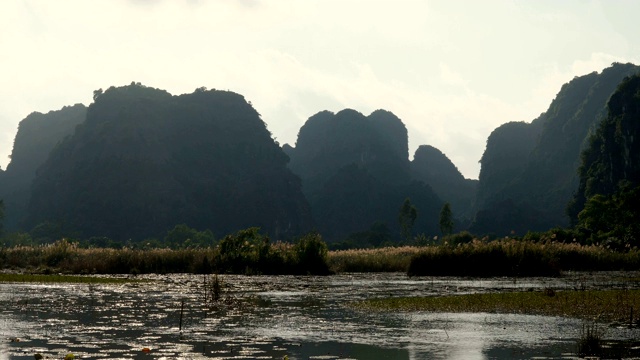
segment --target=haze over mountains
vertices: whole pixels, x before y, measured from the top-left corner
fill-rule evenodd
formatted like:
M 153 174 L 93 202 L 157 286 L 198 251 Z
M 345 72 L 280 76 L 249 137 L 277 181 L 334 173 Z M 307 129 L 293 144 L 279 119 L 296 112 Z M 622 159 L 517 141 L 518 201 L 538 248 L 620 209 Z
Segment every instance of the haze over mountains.
M 465 179 L 444 153 L 429 145 L 420 146 L 409 161 L 407 130 L 401 119 L 386 110 L 377 110 L 367 116 L 349 108 L 338 112 L 321 111 L 309 118 L 300 130 L 295 146 L 277 144 L 256 111 L 241 95 L 226 91 L 198 89 L 191 94 L 177 96 L 136 83 L 96 92 L 91 106 L 76 105 L 46 114 L 33 113 L 22 121 L 16 137 L 10 165 L 0 173 L 0 198 L 5 199 L 7 230 L 30 230 L 39 226 L 54 229 L 64 236 L 105 236 L 119 240 L 157 237 L 180 222 L 197 229 L 210 229 L 218 236 L 251 226 L 258 226 L 273 237 L 287 240 L 315 228 L 330 242 L 342 241 L 356 234 L 372 238 L 375 233 L 388 241 L 400 241 L 399 208 L 408 197 L 418 212 L 413 234 L 439 235 L 438 216 L 445 201 L 451 204 L 457 230 L 469 229 L 476 234 L 519 234 L 570 225 L 565 209 L 580 185 L 581 153 L 589 143 L 587 139 L 607 113 L 607 102 L 624 78 L 640 72 L 640 68 L 631 64 L 615 64 L 601 72 L 578 77 L 563 86 L 548 110 L 530 123 L 512 122 L 500 126 L 488 137 L 479 180 Z

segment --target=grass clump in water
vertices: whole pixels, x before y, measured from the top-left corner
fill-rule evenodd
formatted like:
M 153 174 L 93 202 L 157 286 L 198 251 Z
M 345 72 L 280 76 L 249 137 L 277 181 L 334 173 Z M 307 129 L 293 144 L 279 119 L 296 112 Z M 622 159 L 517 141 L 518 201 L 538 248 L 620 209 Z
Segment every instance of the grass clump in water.
M 583 326 L 581 336 L 578 342 L 578 347 L 577 352 L 578 356 L 582 357 L 591 356 L 601 356 L 603 352 L 602 343 L 602 339 L 603 335 L 602 331 L 598 330 L 595 324 L 588 324 Z

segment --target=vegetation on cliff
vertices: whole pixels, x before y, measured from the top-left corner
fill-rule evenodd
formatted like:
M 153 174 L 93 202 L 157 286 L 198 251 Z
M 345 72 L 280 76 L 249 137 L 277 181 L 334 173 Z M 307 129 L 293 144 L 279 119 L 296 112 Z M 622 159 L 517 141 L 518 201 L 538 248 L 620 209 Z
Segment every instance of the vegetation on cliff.
M 480 176 L 478 210 L 485 214 L 477 218 L 470 230 L 479 233 L 509 234 L 513 231 L 522 236 L 528 231 L 544 231 L 557 226 L 569 226 L 569 220 L 564 209 L 579 185 L 578 169 L 581 164 L 581 153 L 588 141 L 589 134 L 606 115 L 606 103 L 623 79 L 640 71 L 640 67 L 630 64 L 615 63 L 600 73 L 593 73 L 575 78 L 564 85 L 545 113 L 531 124 L 517 124 L 505 125 L 504 131 L 496 132 L 488 139 L 487 150 L 481 159 L 482 167 Z M 493 213 L 501 213 L 503 203 L 511 204 L 514 210 L 522 214 L 521 218 L 511 218 L 510 223 L 492 222 Z
M 580 183 L 572 201 L 568 207 L 568 212 L 577 228 L 588 234 L 594 243 L 611 238 L 617 239 L 618 246 L 640 246 L 640 225 L 638 221 L 640 217 L 640 157 L 640 95 L 640 74 L 624 79 L 608 103 L 608 115 L 600 124 L 589 140 L 589 145 L 582 154 L 582 165 L 579 170 Z

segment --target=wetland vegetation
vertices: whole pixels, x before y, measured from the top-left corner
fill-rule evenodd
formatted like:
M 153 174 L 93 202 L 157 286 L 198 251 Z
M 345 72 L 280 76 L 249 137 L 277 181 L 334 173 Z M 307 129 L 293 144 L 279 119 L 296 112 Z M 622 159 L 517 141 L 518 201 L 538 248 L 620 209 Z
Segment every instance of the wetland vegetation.
M 624 324 L 637 327 L 639 316 L 633 312 L 640 310 L 640 290 L 622 290 L 618 289 L 602 290 L 563 290 L 557 291 L 550 288 L 532 290 L 528 291 L 483 293 L 443 296 L 411 297 L 398 297 L 371 299 L 355 304 L 357 308 L 372 310 L 397 311 L 465 312 L 527 314 L 536 315 L 559 316 L 578 318 L 588 320 Z
M 140 244 L 115 248 L 103 248 L 65 239 L 42 245 L 20 245 L 0 247 L 0 265 L 3 269 L 35 273 L 100 274 L 184 273 L 278 274 L 315 274 L 322 275 L 347 272 L 404 272 L 411 276 L 467 276 L 480 277 L 503 276 L 517 277 L 534 276 L 558 276 L 564 271 L 640 270 L 640 251 L 635 247 L 621 250 L 602 244 L 583 245 L 553 232 L 536 235 L 536 239 L 511 237 L 495 239 L 477 238 L 465 232 L 444 237 L 436 244 L 328 251 L 327 245 L 318 233 L 310 233 L 292 243 L 272 242 L 256 228 L 250 228 L 227 236 L 212 245 L 197 245 L 173 248 Z

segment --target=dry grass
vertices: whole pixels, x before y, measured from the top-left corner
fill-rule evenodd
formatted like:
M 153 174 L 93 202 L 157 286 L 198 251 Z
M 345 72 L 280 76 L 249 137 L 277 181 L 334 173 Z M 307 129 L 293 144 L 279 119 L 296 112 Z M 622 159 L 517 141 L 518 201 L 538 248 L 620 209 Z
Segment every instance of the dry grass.
M 536 242 L 508 239 L 489 242 L 475 239 L 467 244 L 415 247 L 408 246 L 376 249 L 330 251 L 327 260 L 330 270 L 336 273 L 347 272 L 407 272 L 412 275 L 475 276 L 554 276 L 565 270 L 640 270 L 640 251 L 633 249 L 626 252 L 616 252 L 601 246 L 587 246 L 574 243 Z M 155 249 L 139 249 L 81 248 L 72 243 L 63 240 L 49 245 L 0 248 L 0 269 L 25 269 L 29 272 L 44 272 L 48 271 L 81 274 L 175 273 L 179 272 L 196 273 L 226 272 L 219 263 L 220 253 L 219 248 Z M 261 273 L 286 273 L 300 254 L 296 253 L 294 245 L 276 242 L 271 244 Z
M 640 253 L 637 249 L 626 252 L 616 252 L 601 246 L 588 246 L 575 243 L 545 242 L 535 242 L 510 239 L 503 239 L 495 241 L 483 241 L 476 239 L 466 244 L 418 247 L 412 246 L 371 249 L 341 250 L 329 252 L 329 266 L 335 272 L 407 272 L 411 275 L 468 276 L 558 276 L 562 270 L 627 270 L 640 269 Z
M 83 248 L 74 243 L 64 240 L 58 241 L 52 244 L 37 246 L 19 246 L 8 248 L 0 247 L 0 269 L 12 269 L 28 273 L 102 274 L 182 273 L 222 273 L 263 274 L 328 274 L 326 260 L 326 247 L 319 237 L 312 234 L 301 239 L 295 244 L 287 244 L 279 242 L 272 244 L 260 237 L 246 240 L 230 236 L 223 241 L 233 242 L 227 252 L 219 247 L 174 249 L 162 248 L 132 249 L 128 248 L 117 249 L 109 248 Z
M 329 252 L 329 257 L 328 261 L 331 270 L 337 273 L 344 272 L 407 272 L 411 259 L 422 250 L 418 247 L 404 246 L 406 247 L 394 247 L 375 249 L 366 249 L 344 250 L 333 251 Z
M 476 239 L 471 242 L 464 244 L 427 247 L 412 259 L 409 269 L 409 275 L 442 275 L 465 276 L 550 276 L 559 275 L 562 270 L 633 270 L 640 269 L 640 253 L 637 249 L 626 252 L 617 252 L 601 246 L 590 246 L 573 243 L 545 242 L 541 243 L 510 239 L 487 242 Z
M 209 258 L 213 258 L 213 249 L 185 249 L 181 250 L 161 249 L 143 249 L 79 248 L 74 244 L 63 240 L 50 245 L 34 246 L 22 246 L 0 249 L 0 267 L 7 269 L 25 269 L 30 272 L 56 272 L 80 274 L 119 274 L 189 272 L 198 272 L 203 265 L 207 263 Z

